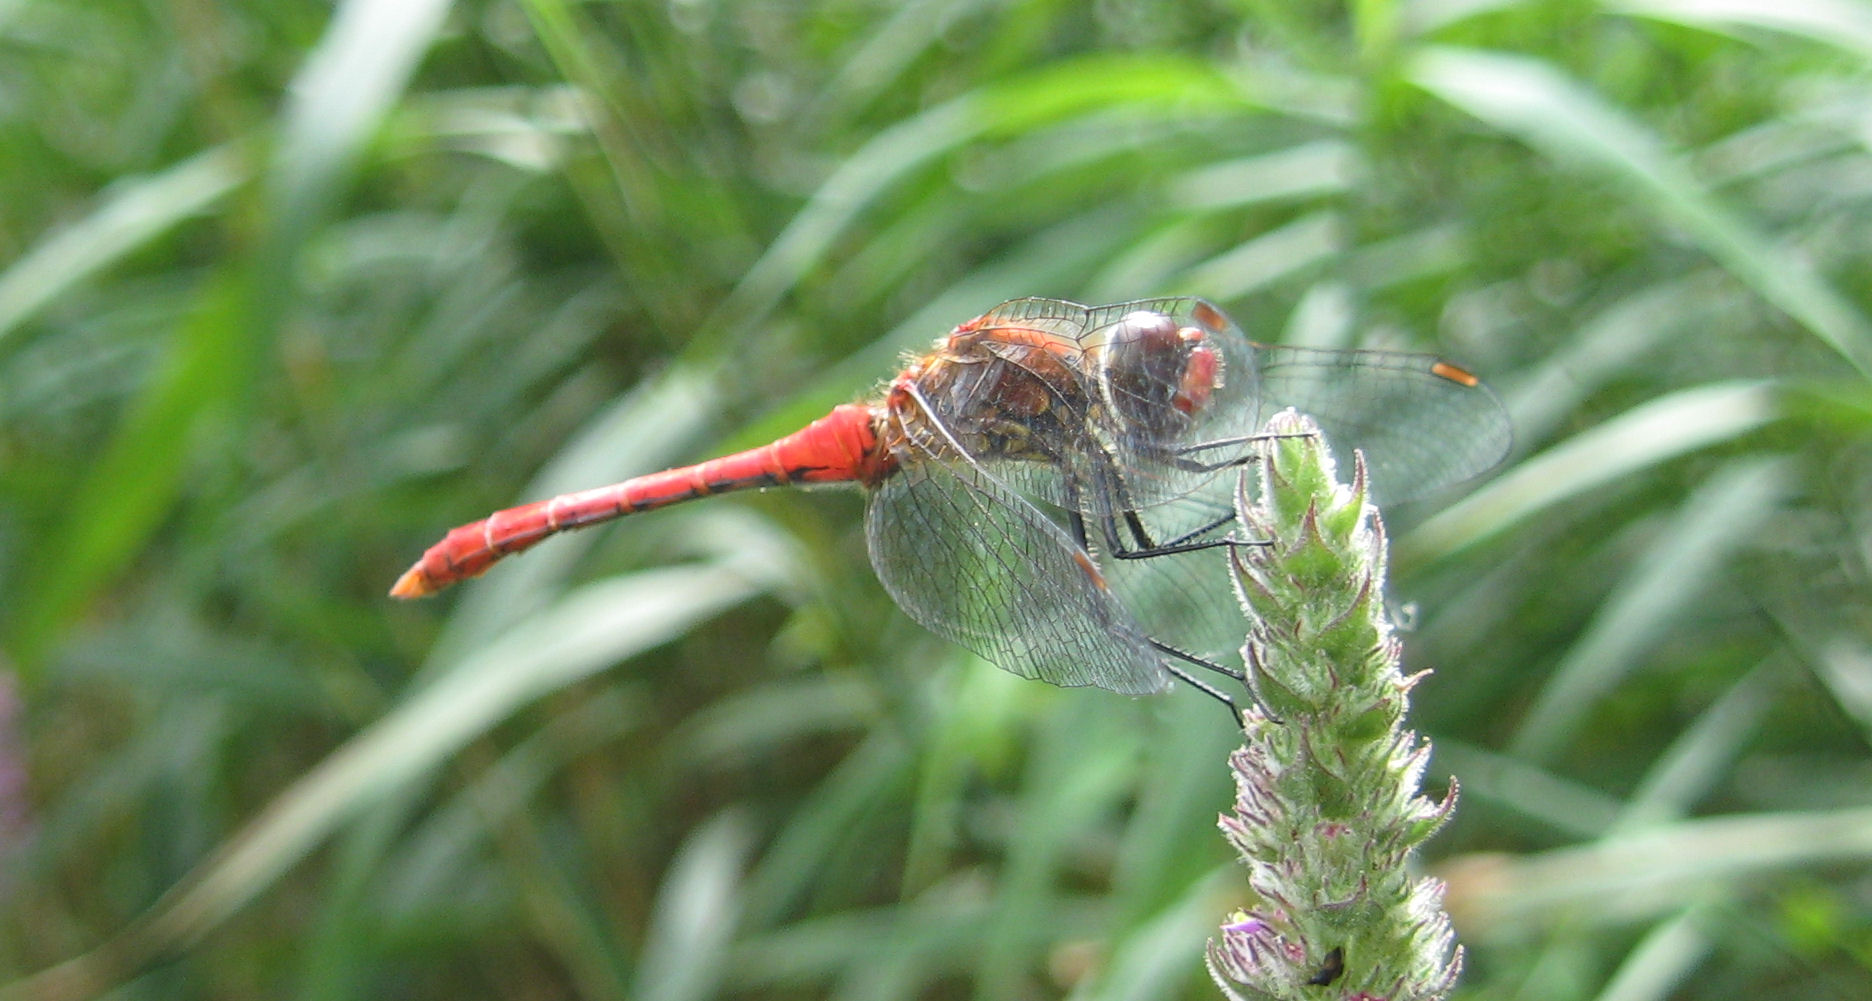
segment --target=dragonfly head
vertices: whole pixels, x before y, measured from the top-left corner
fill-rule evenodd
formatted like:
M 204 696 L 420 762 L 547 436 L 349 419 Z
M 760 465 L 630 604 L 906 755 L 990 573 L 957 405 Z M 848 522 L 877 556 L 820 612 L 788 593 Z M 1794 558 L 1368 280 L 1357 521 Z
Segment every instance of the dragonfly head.
M 1222 381 L 1222 359 L 1201 328 L 1181 325 L 1171 315 L 1141 309 L 1124 315 L 1110 330 L 1100 354 L 1099 381 L 1105 404 L 1133 430 L 1156 436 L 1167 436 L 1185 430 L 1206 405 Z

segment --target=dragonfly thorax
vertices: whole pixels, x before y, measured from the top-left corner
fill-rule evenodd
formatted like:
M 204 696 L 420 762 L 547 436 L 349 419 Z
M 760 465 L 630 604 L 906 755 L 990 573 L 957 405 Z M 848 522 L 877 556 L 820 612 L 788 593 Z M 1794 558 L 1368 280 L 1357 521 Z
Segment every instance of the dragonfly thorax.
M 939 342 L 935 351 L 912 364 L 893 384 L 886 405 L 893 428 L 886 434 L 891 443 L 914 442 L 918 451 L 937 454 L 960 453 L 979 459 L 1024 459 L 1058 461 L 1061 444 L 1083 434 L 1088 395 L 1071 346 L 1042 331 L 1015 327 L 971 327 L 964 325 Z

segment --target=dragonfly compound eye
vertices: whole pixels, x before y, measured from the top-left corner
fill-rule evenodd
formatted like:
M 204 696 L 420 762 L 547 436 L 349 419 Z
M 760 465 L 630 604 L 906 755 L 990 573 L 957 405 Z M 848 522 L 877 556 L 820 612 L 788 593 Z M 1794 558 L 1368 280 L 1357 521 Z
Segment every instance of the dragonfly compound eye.
M 1099 376 L 1105 404 L 1134 430 L 1155 435 L 1171 435 L 1188 426 L 1190 416 L 1206 403 L 1219 375 L 1219 358 L 1206 343 L 1203 332 L 1193 327 L 1180 327 L 1172 317 L 1155 311 L 1136 311 L 1125 315 L 1111 328 L 1103 348 Z

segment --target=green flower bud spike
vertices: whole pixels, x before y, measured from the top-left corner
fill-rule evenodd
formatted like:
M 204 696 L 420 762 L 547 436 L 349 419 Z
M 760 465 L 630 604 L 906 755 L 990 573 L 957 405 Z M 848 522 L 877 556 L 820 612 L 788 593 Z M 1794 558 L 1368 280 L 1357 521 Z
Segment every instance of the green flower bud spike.
M 1449 817 L 1457 797 L 1454 783 L 1439 803 L 1418 794 L 1431 745 L 1403 727 L 1410 690 L 1421 677 L 1401 674 L 1400 649 L 1383 603 L 1386 544 L 1382 521 L 1367 500 L 1366 472 L 1360 455 L 1349 487 L 1338 482 L 1332 460 L 1314 422 L 1288 411 L 1269 421 L 1257 498 L 1248 496 L 1246 473 L 1236 499 L 1240 523 L 1248 537 L 1271 540 L 1271 545 L 1232 547 L 1235 585 L 1252 624 L 1243 655 L 1259 706 L 1244 713 L 1245 744 L 1229 758 L 1238 788 L 1234 809 L 1218 823 L 1246 866 L 1252 902 L 1223 925 L 1206 952 L 1212 978 L 1230 999 L 1343 999 L 1347 1001 L 1413 1001 L 1446 997 L 1459 973 L 1462 955 L 1442 906 L 1443 884 L 1411 874 L 1412 853 Z

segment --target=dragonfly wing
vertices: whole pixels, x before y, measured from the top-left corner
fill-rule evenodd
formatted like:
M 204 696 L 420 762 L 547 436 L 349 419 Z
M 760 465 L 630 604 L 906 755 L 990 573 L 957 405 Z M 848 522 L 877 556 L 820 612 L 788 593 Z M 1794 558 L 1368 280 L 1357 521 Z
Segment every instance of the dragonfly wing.
M 1501 463 L 1512 445 L 1511 424 L 1498 397 L 1461 369 L 1430 355 L 1369 351 L 1337 351 L 1254 344 L 1256 410 L 1246 431 L 1252 433 L 1277 411 L 1291 407 L 1316 419 L 1348 473 L 1352 448 L 1363 450 L 1375 495 L 1385 502 L 1401 502 L 1474 477 Z
M 988 328 L 1006 326 L 1042 330 L 1075 339 L 1085 331 L 1091 310 L 1086 306 L 1069 301 L 1038 297 L 1025 297 L 1005 301 L 965 326 L 977 328 Z
M 1124 694 L 1148 694 L 1166 689 L 1170 677 L 1137 621 L 1110 590 L 1099 567 L 1062 527 L 1031 503 L 966 460 L 907 462 L 873 493 L 867 512 L 867 534 L 872 564 L 888 592 L 913 620 L 1015 674 L 1069 687 L 1091 685 Z
M 1220 664 L 1242 667 L 1241 650 L 1250 624 L 1230 579 L 1227 549 L 1221 547 L 1135 559 L 1111 560 L 1104 563 L 1111 588 L 1148 634 L 1187 654 Z M 1232 522 L 1205 533 L 1201 538 L 1218 539 L 1234 526 Z

